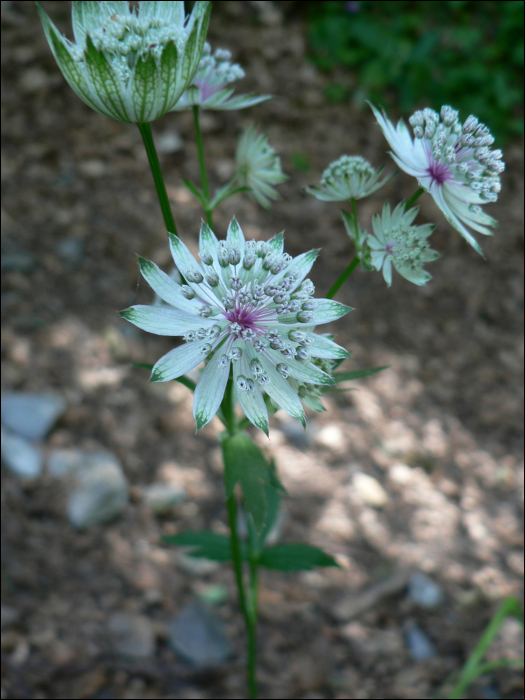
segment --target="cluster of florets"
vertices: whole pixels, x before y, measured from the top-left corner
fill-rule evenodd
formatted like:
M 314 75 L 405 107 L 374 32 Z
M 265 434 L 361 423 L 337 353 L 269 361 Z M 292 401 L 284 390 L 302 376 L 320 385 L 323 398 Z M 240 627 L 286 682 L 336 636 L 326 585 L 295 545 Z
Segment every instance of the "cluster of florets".
M 381 187 L 388 181 L 388 177 L 378 183 L 382 170 L 376 171 L 368 161 L 360 156 L 344 155 L 329 165 L 322 174 L 319 187 L 308 187 L 307 191 L 321 201 L 342 201 L 350 199 L 361 199 L 371 194 Z
M 496 201 L 501 188 L 499 175 L 505 168 L 501 150 L 490 150 L 494 140 L 488 128 L 472 115 L 467 118 L 463 125 L 459 123 L 458 112 L 449 106 L 442 106 L 440 114 L 429 108 L 414 113 L 409 119 L 416 139 L 423 139 L 428 143 L 434 163 L 436 179 L 441 180 L 453 177 L 467 185 L 486 202 Z
M 245 72 L 239 64 L 231 64 L 232 55 L 230 51 L 223 49 L 218 49 L 212 54 L 210 43 L 205 42 L 203 55 L 200 61 L 198 69 L 193 80 L 193 84 L 198 88 L 201 94 L 201 101 L 205 100 L 228 84 L 245 77 Z
M 278 194 L 274 186 L 285 181 L 289 178 L 282 172 L 280 160 L 274 148 L 269 144 L 266 135 L 258 134 L 255 128 L 248 128 L 243 133 L 239 141 L 236 156 L 236 177 L 240 185 L 249 188 L 249 194 L 260 204 L 266 208 L 270 206 L 270 199 L 278 199 Z
M 367 244 L 371 250 L 371 263 L 378 270 L 382 270 L 386 282 L 390 285 L 392 280 L 392 264 L 403 277 L 416 284 L 423 285 L 432 277 L 422 268 L 425 263 L 437 259 L 438 255 L 430 246 L 427 240 L 435 227 L 431 224 L 417 226 L 412 224 L 418 213 L 418 208 L 412 208 L 405 212 L 405 203 L 401 202 L 391 213 L 389 203 L 384 204 L 382 215 L 375 214 L 372 222 L 374 234 L 367 237 Z

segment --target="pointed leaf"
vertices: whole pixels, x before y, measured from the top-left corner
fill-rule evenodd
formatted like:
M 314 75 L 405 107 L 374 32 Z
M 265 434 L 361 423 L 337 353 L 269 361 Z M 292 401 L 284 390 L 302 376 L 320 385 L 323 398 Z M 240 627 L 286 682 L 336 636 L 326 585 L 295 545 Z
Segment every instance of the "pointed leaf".
M 285 571 L 310 570 L 315 567 L 340 566 L 333 557 L 320 549 L 306 543 L 286 543 L 273 546 L 263 550 L 258 561 L 258 565 L 270 569 Z
M 351 312 L 353 308 L 328 299 L 315 300 L 319 303 L 317 307 L 312 313 L 312 319 L 308 322 L 312 325 L 320 325 L 334 321 Z
M 96 93 L 99 99 L 106 110 L 106 114 L 117 120 L 130 123 L 132 119 L 128 113 L 122 98 L 124 91 L 124 87 L 106 58 L 103 52 L 98 51 L 95 47 L 89 35 L 86 38 L 85 65 L 91 81 L 92 87 L 92 92 Z
M 145 61 L 139 57 L 130 83 L 129 92 L 133 106 L 133 120 L 139 123 L 143 123 L 152 121 L 162 114 L 156 114 L 159 110 L 161 85 L 154 56 L 150 54 Z
M 204 531 L 187 531 L 174 535 L 162 536 L 162 542 L 167 545 L 190 547 L 194 550 L 188 553 L 189 556 L 199 558 L 206 558 L 213 561 L 226 562 L 232 559 L 230 539 L 226 536 L 210 531 L 202 530 Z
M 203 346 L 209 347 L 207 343 L 197 342 L 189 342 L 174 349 L 159 359 L 153 368 L 150 382 L 163 382 L 172 380 L 179 377 L 195 367 L 205 359 L 206 352 L 203 352 Z
M 229 359 L 224 367 L 220 364 L 223 353 L 219 347 L 211 359 L 208 363 L 200 379 L 195 392 L 193 407 L 193 412 L 198 430 L 205 426 L 213 417 L 217 413 L 223 398 L 230 371 L 230 366 L 231 362 Z
M 136 305 L 120 312 L 120 315 L 127 320 L 145 331 L 159 335 L 174 336 L 180 336 L 191 330 L 196 330 L 201 327 L 208 328 L 213 325 L 213 319 L 203 318 L 178 309 L 159 306 Z

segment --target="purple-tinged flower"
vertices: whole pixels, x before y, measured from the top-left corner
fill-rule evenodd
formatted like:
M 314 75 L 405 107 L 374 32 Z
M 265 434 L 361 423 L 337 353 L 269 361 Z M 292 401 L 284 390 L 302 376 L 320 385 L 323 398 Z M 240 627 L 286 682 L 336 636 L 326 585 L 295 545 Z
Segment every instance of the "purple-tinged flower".
M 428 108 L 414 113 L 409 119 L 415 139 L 413 140 L 404 122 L 400 120 L 395 128 L 386 115 L 371 104 L 376 119 L 393 151 L 392 157 L 402 170 L 417 178 L 420 186 L 429 192 L 449 223 L 482 255 L 481 248 L 466 226 L 485 235 L 493 235 L 488 226 L 498 225 L 495 220 L 483 212 L 480 205 L 496 201 L 501 188 L 500 174 L 505 168 L 501 151 L 490 148 L 494 141 L 487 127 L 471 114 L 462 125 L 458 119 L 458 112 L 447 106 L 442 106 L 440 114 Z

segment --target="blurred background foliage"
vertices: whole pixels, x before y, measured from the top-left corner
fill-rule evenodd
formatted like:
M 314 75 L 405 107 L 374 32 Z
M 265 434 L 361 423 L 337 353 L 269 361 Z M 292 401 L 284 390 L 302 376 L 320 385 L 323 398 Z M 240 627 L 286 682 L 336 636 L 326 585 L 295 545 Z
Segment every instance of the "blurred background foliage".
M 397 113 L 407 116 L 420 107 L 429 106 L 437 110 L 445 103 L 459 109 L 462 120 L 472 113 L 488 125 L 501 144 L 513 136 L 523 134 L 523 1 L 407 1 L 385 2 L 380 1 L 344 2 L 325 1 L 308 3 L 308 36 L 311 59 L 321 69 L 332 73 L 334 80 L 326 89 L 326 97 L 331 101 L 353 100 L 359 102 L 368 99 L 387 108 L 395 105 Z

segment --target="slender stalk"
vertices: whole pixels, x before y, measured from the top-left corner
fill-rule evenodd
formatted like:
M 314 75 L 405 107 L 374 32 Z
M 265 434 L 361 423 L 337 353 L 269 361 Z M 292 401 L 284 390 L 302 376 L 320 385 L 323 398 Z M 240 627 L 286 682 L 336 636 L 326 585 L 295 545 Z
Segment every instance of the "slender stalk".
M 359 259 L 357 255 L 356 255 L 346 269 L 335 283 L 331 288 L 327 294 L 325 298 L 332 299 L 343 284 L 357 266 L 359 263 Z
M 256 621 L 250 609 L 245 592 L 243 578 L 243 572 L 241 551 L 237 528 L 237 501 L 233 493 L 227 500 L 227 506 L 230 531 L 230 538 L 233 562 L 238 592 L 239 604 L 244 616 L 248 639 L 248 648 L 247 669 L 248 677 L 249 697 L 253 699 L 257 698 L 256 676 L 255 672 L 256 668 L 256 632 L 255 627 Z
M 247 598 L 243 577 L 243 565 L 241 549 L 237 526 L 237 500 L 234 493 L 227 499 L 227 508 L 233 564 L 237 587 L 239 604 L 245 621 L 248 643 L 247 670 L 249 693 L 251 699 L 257 698 L 256 674 L 256 658 L 257 590 L 256 567 L 255 561 L 250 561 L 250 599 Z M 235 406 L 233 390 L 233 377 L 230 373 L 221 407 L 227 429 L 230 436 L 235 435 L 241 428 L 235 412 Z
M 203 143 L 199 119 L 199 106 L 194 104 L 193 109 L 194 121 L 199 162 L 201 179 L 201 187 L 207 202 L 209 202 L 209 189 L 206 170 Z M 206 207 L 205 212 L 208 225 L 213 229 L 212 210 Z
M 151 131 L 150 123 L 139 123 L 137 124 L 143 140 L 158 196 L 167 231 L 173 233 L 178 236 L 178 232 L 175 223 L 171 210 L 160 166 Z
M 425 191 L 423 188 L 419 188 L 416 192 L 409 200 L 406 205 L 406 209 L 408 210 L 414 203 Z
M 351 274 L 359 262 L 358 256 L 355 256 L 349 265 L 331 288 L 325 298 L 331 299 L 335 295 L 342 285 Z M 356 239 L 358 241 L 359 231 L 355 198 L 351 197 L 351 202 Z

